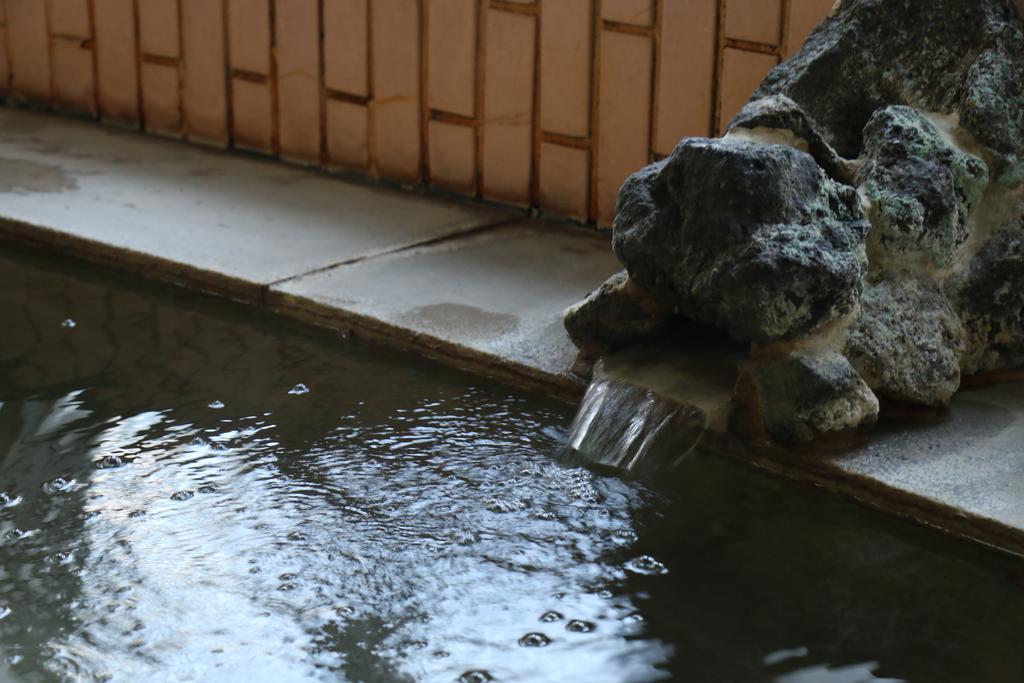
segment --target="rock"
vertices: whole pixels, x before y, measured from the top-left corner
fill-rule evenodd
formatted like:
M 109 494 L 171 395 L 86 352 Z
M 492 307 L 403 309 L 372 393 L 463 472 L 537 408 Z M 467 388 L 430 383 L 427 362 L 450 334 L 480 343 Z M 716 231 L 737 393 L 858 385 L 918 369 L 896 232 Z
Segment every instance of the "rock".
M 960 357 L 964 348 L 964 329 L 938 283 L 932 279 L 908 278 L 884 281 L 866 286 L 861 302 L 862 310 L 847 342 L 845 354 L 853 366 L 877 395 L 897 401 L 938 407 L 947 405 L 960 384 Z
M 670 312 L 628 277 L 627 271 L 620 271 L 584 299 L 567 310 L 564 316 L 564 324 L 570 338 L 585 356 L 596 359 L 632 342 L 642 341 L 657 335 L 664 327 Z
M 862 130 L 876 110 L 892 105 L 910 105 L 920 110 L 955 115 L 979 142 L 991 150 L 997 163 L 992 176 L 1002 182 L 1019 182 L 1024 176 L 1024 107 L 1020 106 L 1024 95 L 1024 22 L 1008 0 L 931 0 L 924 2 L 901 0 L 844 0 L 838 10 L 814 30 L 800 52 L 771 71 L 754 96 L 786 95 L 804 109 L 836 151 L 849 159 L 860 155 Z
M 755 360 L 749 363 L 741 381 L 751 387 L 753 396 L 747 397 L 746 409 L 771 440 L 779 444 L 789 445 L 805 443 L 826 438 L 834 439 L 869 428 L 878 420 L 879 401 L 844 356 L 833 351 L 795 351 L 786 356 Z
M 952 146 L 929 120 L 910 107 L 896 106 L 880 110 L 873 115 L 864 130 L 865 162 L 858 175 L 857 181 L 872 204 L 873 235 L 885 255 L 903 264 L 910 258 L 922 256 L 936 266 L 948 266 L 956 250 L 970 237 L 970 219 L 988 183 L 988 168 L 982 160 L 964 153 Z
M 804 334 L 850 311 L 857 303 L 867 265 L 863 242 L 869 228 L 855 190 L 829 179 L 811 156 L 794 148 L 729 139 L 693 139 L 683 140 L 669 157 L 630 176 L 621 190 L 613 234 L 613 249 L 633 279 L 665 306 L 686 317 L 725 329 L 737 340 L 761 343 Z
M 806 112 L 792 100 L 784 95 L 773 95 L 748 102 L 730 124 L 727 135 L 742 137 L 751 136 L 776 137 L 778 142 L 809 153 L 831 178 L 852 185 L 853 175 L 849 162 L 841 158 L 824 138 Z
M 945 286 L 954 307 L 960 315 L 966 336 L 966 346 L 961 362 L 961 370 L 966 375 L 1007 369 L 1024 366 L 1024 219 L 1018 219 L 1017 223 L 994 234 L 961 274 L 950 279 Z
M 721 139 L 682 140 L 670 156 L 633 174 L 621 188 L 612 246 L 625 271 L 567 314 L 566 327 L 585 354 L 601 355 L 639 339 L 668 334 L 664 321 L 684 319 L 724 331 L 751 348 L 752 357 L 742 363 L 733 394 L 733 427 L 755 441 L 794 445 L 848 438 L 878 420 L 879 396 L 909 414 L 948 405 L 964 375 L 1024 367 L 1024 77 L 1024 20 L 1009 0 L 843 0 L 797 54 L 773 69 Z

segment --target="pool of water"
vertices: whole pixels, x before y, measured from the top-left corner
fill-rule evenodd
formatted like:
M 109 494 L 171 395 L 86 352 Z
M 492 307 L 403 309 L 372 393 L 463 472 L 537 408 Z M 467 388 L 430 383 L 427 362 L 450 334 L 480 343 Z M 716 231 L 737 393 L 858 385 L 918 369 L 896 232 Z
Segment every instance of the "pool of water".
M 646 681 L 650 680 L 815 682 L 1024 680 L 1024 564 L 864 510 L 853 503 L 716 458 L 695 453 L 655 482 L 625 480 L 558 463 L 572 408 L 417 359 L 282 322 L 236 305 L 4 248 L 0 263 L 0 681 Z

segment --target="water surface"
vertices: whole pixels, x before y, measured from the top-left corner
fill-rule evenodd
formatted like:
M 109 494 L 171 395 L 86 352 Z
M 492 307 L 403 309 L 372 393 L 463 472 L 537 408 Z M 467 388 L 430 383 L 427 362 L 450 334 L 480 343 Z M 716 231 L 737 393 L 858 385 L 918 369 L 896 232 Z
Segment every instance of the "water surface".
M 650 680 L 815 682 L 1024 680 L 1024 567 L 1021 563 L 879 516 L 849 502 L 698 453 L 655 482 L 629 481 L 558 463 L 572 408 L 432 364 L 275 320 L 232 304 L 41 258 L 5 247 L 0 263 L 0 678 L 24 681 L 646 681 Z

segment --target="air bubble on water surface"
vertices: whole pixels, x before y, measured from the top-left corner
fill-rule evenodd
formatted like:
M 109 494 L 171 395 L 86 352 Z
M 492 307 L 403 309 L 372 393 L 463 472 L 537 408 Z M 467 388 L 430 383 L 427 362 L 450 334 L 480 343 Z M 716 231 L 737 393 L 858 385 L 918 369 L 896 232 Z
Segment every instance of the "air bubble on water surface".
M 68 564 L 73 560 L 73 553 L 70 551 L 59 551 L 52 554 L 47 557 L 47 562 L 53 566 L 60 566 Z
M 211 494 L 217 491 L 216 487 L 209 485 L 203 485 L 198 488 L 197 491 L 200 494 Z
M 288 391 L 288 394 L 293 395 L 301 395 L 309 393 L 310 391 L 309 387 L 302 383 L 297 383 L 293 388 Z
M 225 405 L 222 401 L 218 400 L 214 400 L 209 403 L 208 407 L 212 409 L 221 409 L 225 407 Z
M 12 613 L 12 611 L 10 608 L 0 604 L 0 620 L 4 619 Z
M 56 477 L 56 478 L 43 484 L 43 491 L 50 495 L 71 491 L 76 481 L 64 479 L 63 477 Z
M 531 632 L 533 633 L 528 633 L 521 637 L 518 642 L 520 646 L 527 647 L 544 647 L 550 644 L 551 640 L 543 633 Z
M 566 625 L 566 630 L 571 632 L 584 633 L 592 632 L 596 627 L 594 623 L 588 621 L 577 619 L 571 619 Z
M 353 617 L 357 614 L 356 610 L 351 606 L 345 605 L 341 605 L 334 608 L 335 613 L 340 617 L 348 619 Z
M 545 623 L 549 623 L 562 620 L 564 618 L 562 614 L 554 610 L 550 610 L 545 612 L 540 616 L 539 620 Z
M 174 493 L 170 496 L 171 500 L 178 501 L 183 501 L 187 500 L 191 498 L 195 495 L 193 491 L 184 490 L 182 491 L 178 491 Z
M 121 457 L 112 455 L 108 456 L 105 456 L 94 462 L 97 469 L 111 469 L 120 467 L 127 463 Z
M 68 329 L 75 328 L 77 324 L 75 320 L 69 318 L 61 321 L 61 326 Z
M 23 501 L 21 496 L 12 496 L 4 492 L 0 491 L 0 508 L 14 507 Z
M 644 575 L 658 575 L 667 574 L 669 570 L 665 565 L 656 559 L 648 555 L 642 555 L 626 563 L 626 569 L 634 573 Z
M 622 529 L 617 531 L 612 535 L 615 542 L 626 544 L 632 543 L 636 541 L 638 537 L 637 533 L 630 529 Z
M 493 678 L 490 673 L 484 670 L 471 670 L 463 673 L 459 678 L 459 683 L 486 683 L 493 680 Z

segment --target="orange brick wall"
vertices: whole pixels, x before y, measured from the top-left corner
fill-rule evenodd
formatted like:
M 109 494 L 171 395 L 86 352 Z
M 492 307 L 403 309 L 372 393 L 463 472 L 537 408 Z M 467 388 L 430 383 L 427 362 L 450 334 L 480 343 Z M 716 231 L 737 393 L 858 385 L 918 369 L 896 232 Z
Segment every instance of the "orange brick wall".
M 612 219 L 618 187 L 629 173 L 669 153 L 680 137 L 719 133 L 771 67 L 799 48 L 811 28 L 827 14 L 835 0 L 0 0 L 0 95 L 15 103 L 28 103 L 195 142 L 262 153 L 331 170 L 355 171 L 605 224 Z

